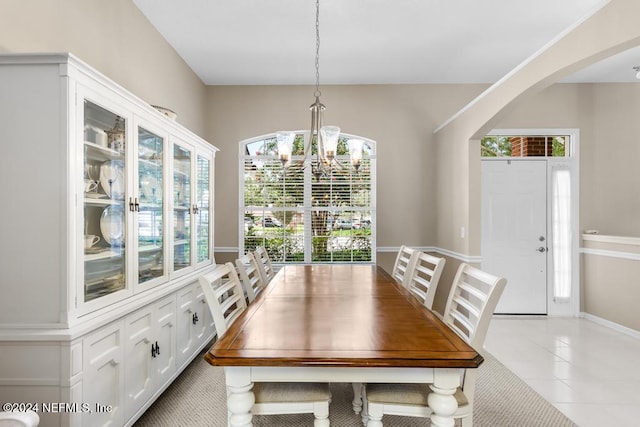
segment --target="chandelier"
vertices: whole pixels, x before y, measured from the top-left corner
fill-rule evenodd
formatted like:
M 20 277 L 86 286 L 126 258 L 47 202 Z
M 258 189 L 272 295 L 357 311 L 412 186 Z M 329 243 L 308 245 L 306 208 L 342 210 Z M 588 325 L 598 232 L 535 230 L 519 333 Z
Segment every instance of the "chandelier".
M 320 9 L 319 0 L 316 0 L 316 19 L 315 23 L 316 35 L 316 47 L 315 60 L 316 82 L 314 95 L 315 99 L 314 103 L 309 107 L 311 112 L 311 125 L 308 140 L 304 150 L 304 158 L 301 162 L 306 166 L 313 155 L 312 150 L 312 145 L 315 135 L 316 146 L 315 162 L 311 162 L 312 172 L 316 179 L 329 176 L 334 165 L 342 169 L 348 169 L 337 157 L 338 143 L 340 135 L 340 128 L 336 126 L 323 125 L 323 114 L 326 107 L 320 100 L 321 92 L 319 88 L 320 84 L 319 63 L 320 36 L 319 25 L 319 15 Z M 295 137 L 295 132 L 279 131 L 276 135 L 278 153 L 284 169 L 289 166 Z M 351 139 L 347 140 L 351 164 L 357 172 L 361 163 L 364 141 L 360 139 Z

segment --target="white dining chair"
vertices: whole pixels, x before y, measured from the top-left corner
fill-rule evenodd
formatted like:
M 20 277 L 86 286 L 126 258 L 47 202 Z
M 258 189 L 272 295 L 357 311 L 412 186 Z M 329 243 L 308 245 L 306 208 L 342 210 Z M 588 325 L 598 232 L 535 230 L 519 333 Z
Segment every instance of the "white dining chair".
M 419 301 L 428 309 L 431 311 L 438 283 L 446 261 L 444 258 L 436 257 L 421 251 L 416 251 L 413 262 L 410 263 L 409 270 L 406 274 L 407 289 L 414 294 Z
M 249 303 L 253 302 L 256 297 L 264 288 L 266 284 L 265 283 L 257 261 L 251 252 L 250 252 L 236 260 L 236 265 L 239 276 L 243 284 Z
M 462 262 L 453 281 L 443 318 L 444 323 L 448 326 L 478 352 L 482 353 L 487 330 L 495 308 L 506 284 L 506 279 L 496 277 Z M 383 414 L 417 417 L 429 417 L 432 413 L 428 402 L 431 391 L 428 384 L 365 384 L 363 388 L 363 422 L 369 427 L 381 427 Z M 459 405 L 453 416 L 461 419 L 463 427 L 471 427 L 477 369 L 462 370 L 462 386 L 457 389 L 454 395 Z
M 251 410 L 252 415 L 292 414 L 313 413 L 315 418 L 314 427 L 329 427 L 329 404 L 331 400 L 331 395 L 328 383 L 319 383 L 259 382 L 254 384 L 253 389 L 255 400 Z M 229 262 L 198 278 L 213 318 L 218 338 L 222 337 L 232 323 L 244 312 L 247 307 L 242 286 L 233 264 Z
M 39 415 L 35 412 L 31 410 L 20 412 L 12 412 L 4 411 L 0 412 L 0 427 L 35 427 L 39 425 L 40 420 Z
M 272 265 L 269 254 L 264 246 L 258 246 L 253 253 L 254 256 L 259 266 L 261 274 L 262 274 L 264 283 L 268 284 L 275 275 L 275 271 Z
M 396 258 L 392 272 L 392 277 L 395 279 L 405 287 L 407 287 L 407 272 L 412 268 L 412 264 L 415 263 L 416 256 L 418 251 L 412 248 L 405 245 L 402 245 L 399 250 Z

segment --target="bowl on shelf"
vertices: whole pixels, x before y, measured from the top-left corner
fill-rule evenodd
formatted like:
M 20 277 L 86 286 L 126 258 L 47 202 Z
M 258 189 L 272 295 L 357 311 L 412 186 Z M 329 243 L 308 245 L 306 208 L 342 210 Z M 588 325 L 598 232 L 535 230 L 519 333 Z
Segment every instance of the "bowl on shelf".
M 171 119 L 175 121 L 177 117 L 177 113 L 172 110 L 165 107 L 154 105 L 151 106 L 166 116 Z

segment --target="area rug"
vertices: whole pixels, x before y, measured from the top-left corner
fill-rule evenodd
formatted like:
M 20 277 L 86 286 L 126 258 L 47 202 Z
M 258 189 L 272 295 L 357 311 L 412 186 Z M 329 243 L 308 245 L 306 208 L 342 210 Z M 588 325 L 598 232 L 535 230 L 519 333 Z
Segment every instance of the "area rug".
M 493 357 L 489 354 L 485 354 L 485 361 L 479 369 L 476 387 L 475 403 L 473 423 L 475 427 L 572 427 L 576 425 Z M 150 426 L 157 427 L 201 426 L 222 427 L 226 425 L 226 394 L 223 369 L 209 365 L 200 354 L 141 417 L 133 426 L 140 427 Z M 353 393 L 350 384 L 334 383 L 331 387 L 333 397 L 330 407 L 330 422 L 333 427 L 362 427 L 361 418 L 353 412 L 351 405 Z M 253 416 L 253 424 L 257 427 L 288 427 L 313 426 L 313 415 L 309 414 L 285 415 Z M 426 419 L 392 416 L 383 416 L 384 426 L 393 427 L 424 427 L 430 425 L 430 421 Z M 461 426 L 458 419 L 455 426 Z

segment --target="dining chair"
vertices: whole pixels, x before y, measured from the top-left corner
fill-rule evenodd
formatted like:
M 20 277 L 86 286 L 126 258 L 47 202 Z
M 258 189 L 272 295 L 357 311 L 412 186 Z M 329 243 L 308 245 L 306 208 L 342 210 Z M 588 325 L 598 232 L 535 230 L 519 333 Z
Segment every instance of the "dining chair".
M 314 427 L 329 427 L 329 404 L 331 400 L 331 395 L 328 383 L 319 383 L 259 382 L 254 384 L 253 389 L 255 399 L 250 413 L 256 415 L 293 414 L 313 413 L 315 417 Z M 247 308 L 243 289 L 233 264 L 229 262 L 198 278 L 214 321 L 218 340 L 222 337 L 229 327 Z
M 253 253 L 255 258 L 258 263 L 265 285 L 268 284 L 275 275 L 275 271 L 272 265 L 268 252 L 264 246 L 258 246 Z
M 0 427 L 35 427 L 39 425 L 40 419 L 38 414 L 32 410 L 28 410 L 26 411 L 18 412 L 14 412 L 4 411 L 0 412 Z
M 444 323 L 481 354 L 489 324 L 496 306 L 506 284 L 506 279 L 494 276 L 462 262 L 457 272 L 450 291 L 443 318 Z M 429 407 L 430 386 L 426 384 L 365 384 L 363 388 L 363 422 L 369 427 L 381 427 L 383 414 L 419 417 L 429 417 L 432 411 Z M 453 418 L 461 418 L 462 427 L 471 427 L 475 386 L 477 369 L 466 369 L 461 372 L 462 386 L 457 389 L 454 395 L 458 406 Z
M 243 284 L 249 303 L 251 303 L 262 290 L 265 286 L 265 283 L 257 261 L 251 252 L 250 252 L 236 260 L 236 265 L 239 276 Z
M 436 257 L 421 251 L 417 251 L 414 255 L 414 261 L 410 263 L 409 270 L 406 274 L 407 289 L 414 294 L 417 298 L 427 309 L 431 310 L 433 303 L 437 286 L 446 261 L 444 258 Z
M 395 279 L 405 287 L 407 287 L 407 282 L 406 278 L 407 272 L 411 269 L 411 265 L 415 262 L 415 257 L 418 251 L 412 248 L 405 245 L 402 245 L 399 250 L 396 258 L 392 272 L 392 277 Z

